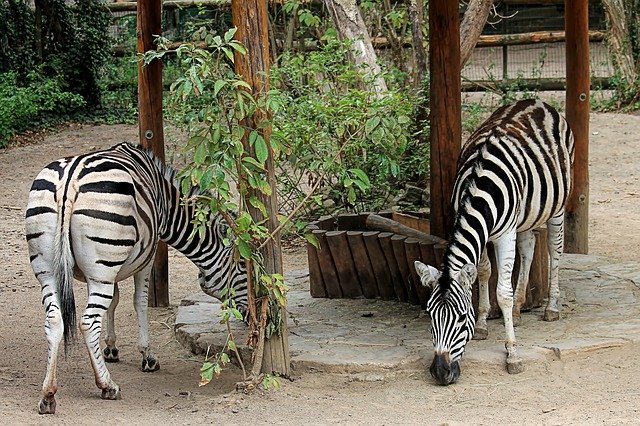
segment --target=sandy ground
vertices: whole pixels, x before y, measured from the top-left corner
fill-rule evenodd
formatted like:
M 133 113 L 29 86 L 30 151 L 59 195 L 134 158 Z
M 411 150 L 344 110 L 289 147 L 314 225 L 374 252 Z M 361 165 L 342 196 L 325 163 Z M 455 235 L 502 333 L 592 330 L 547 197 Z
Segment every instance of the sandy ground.
M 121 363 L 108 365 L 114 379 L 123 388 L 121 401 L 101 401 L 84 346 L 77 343 L 59 364 L 59 385 L 57 413 L 53 416 L 38 416 L 36 408 L 45 371 L 47 346 L 42 327 L 44 316 L 38 284 L 29 267 L 23 228 L 24 209 L 31 180 L 43 166 L 53 159 L 111 145 L 124 140 L 136 141 L 137 129 L 131 126 L 73 126 L 38 143 L 0 150 L 0 234 L 4 243 L 0 247 L 0 343 L 3 355 L 0 359 L 0 424 L 205 424 L 209 423 L 342 424 L 634 424 L 640 423 L 640 348 L 632 345 L 586 354 L 529 368 L 523 374 L 511 376 L 494 368 L 466 369 L 457 385 L 438 388 L 427 374 L 402 375 L 382 381 L 363 381 L 349 376 L 309 373 L 284 382 L 281 389 L 245 395 L 232 391 L 241 374 L 234 366 L 226 370 L 221 377 L 202 389 L 197 386 L 202 358 L 193 356 L 175 341 L 172 330 L 175 307 L 151 309 L 151 340 L 162 366 L 157 373 L 142 373 L 139 369 L 140 358 L 136 351 L 136 329 L 132 301 L 132 282 L 122 283 L 116 322 Z M 640 116 L 594 113 L 591 118 L 590 175 L 590 252 L 619 260 L 640 261 Z M 194 268 L 176 252 L 170 252 L 171 299 L 174 306 L 183 297 L 198 290 Z M 294 270 L 306 267 L 306 253 L 300 248 L 285 252 L 285 269 Z M 83 304 L 84 285 L 76 285 L 76 296 Z

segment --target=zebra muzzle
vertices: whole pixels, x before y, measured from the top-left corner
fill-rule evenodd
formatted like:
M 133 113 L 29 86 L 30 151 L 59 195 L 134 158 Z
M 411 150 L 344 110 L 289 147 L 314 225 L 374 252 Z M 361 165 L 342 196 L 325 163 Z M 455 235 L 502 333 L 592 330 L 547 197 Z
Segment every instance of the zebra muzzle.
M 458 380 L 460 372 L 459 362 L 454 360 L 453 364 L 449 362 L 449 354 L 435 354 L 430 367 L 430 373 L 439 385 L 448 385 L 454 383 Z

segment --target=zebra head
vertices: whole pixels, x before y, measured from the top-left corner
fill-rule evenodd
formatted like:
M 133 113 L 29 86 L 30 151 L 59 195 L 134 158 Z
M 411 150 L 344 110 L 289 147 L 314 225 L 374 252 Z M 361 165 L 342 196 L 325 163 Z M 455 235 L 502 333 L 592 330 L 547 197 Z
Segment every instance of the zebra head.
M 415 267 L 423 286 L 428 287 L 432 289 L 426 308 L 431 318 L 431 330 L 434 349 L 434 356 L 430 369 L 431 376 L 441 385 L 448 385 L 456 382 L 460 373 L 459 361 L 463 354 L 466 345 L 473 335 L 475 323 L 475 315 L 471 300 L 472 296 L 472 287 L 477 275 L 476 267 L 471 264 L 464 265 L 458 272 L 447 271 L 441 274 L 436 268 L 434 268 L 416 260 Z
M 220 300 L 228 299 L 234 299 L 239 310 L 244 314 L 247 309 L 247 275 L 245 261 L 239 258 L 235 252 L 229 226 L 221 216 L 217 215 L 213 218 L 209 229 L 211 238 L 205 238 L 207 244 L 200 249 L 207 255 L 198 264 L 199 268 L 198 281 L 203 292 Z

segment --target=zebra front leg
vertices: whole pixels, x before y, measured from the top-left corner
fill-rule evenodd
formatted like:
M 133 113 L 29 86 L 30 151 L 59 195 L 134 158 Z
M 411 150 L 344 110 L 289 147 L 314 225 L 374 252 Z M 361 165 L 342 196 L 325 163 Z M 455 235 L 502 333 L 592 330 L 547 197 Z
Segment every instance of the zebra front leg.
M 106 362 L 119 362 L 119 351 L 116 345 L 116 341 L 115 326 L 114 322 L 115 318 L 115 310 L 119 301 L 119 289 L 117 281 L 114 285 L 114 291 L 113 298 L 106 313 L 105 317 L 107 325 L 107 331 L 105 341 L 106 346 L 103 350 L 103 355 Z
M 517 234 L 517 244 L 519 255 L 519 273 L 514 300 L 514 306 L 512 312 L 514 326 L 518 326 L 521 318 L 521 308 L 526 300 L 526 292 L 529 282 L 529 276 L 535 248 L 535 237 L 532 231 L 526 231 L 521 233 Z
M 548 301 L 543 318 L 546 321 L 555 321 L 560 319 L 559 296 L 559 280 L 558 275 L 560 254 L 562 254 L 564 242 L 564 210 L 547 221 L 548 235 L 548 249 L 550 261 L 549 276 L 549 294 Z
M 485 247 L 482 253 L 478 266 L 479 299 L 478 316 L 474 331 L 473 339 L 478 340 L 482 340 L 487 339 L 488 335 L 487 321 L 487 317 L 490 309 L 489 292 L 488 284 L 491 273 L 491 264 Z
M 43 304 L 46 306 L 45 333 L 48 343 L 48 347 L 47 370 L 42 389 L 42 397 L 38 405 L 38 410 L 39 414 L 54 414 L 56 409 L 55 395 L 57 391 L 57 359 L 59 346 L 63 336 L 63 325 L 62 316 L 59 308 L 60 304 L 56 293 L 50 290 L 56 286 L 51 283 L 45 283 L 45 279 L 41 278 L 42 291 L 43 295 Z
M 511 374 L 516 374 L 524 371 L 524 363 L 517 353 L 516 342 L 512 313 L 513 307 L 513 293 L 511 277 L 513 270 L 515 255 L 515 248 L 516 236 L 514 231 L 502 237 L 494 243 L 496 255 L 496 260 L 498 275 L 497 291 L 496 292 L 498 304 L 501 310 L 503 316 L 506 336 L 505 345 L 507 352 L 507 371 Z
M 86 308 L 82 316 L 80 326 L 90 358 L 94 372 L 96 385 L 102 390 L 102 398 L 113 400 L 120 398 L 120 389 L 118 385 L 111 380 L 110 373 L 106 367 L 104 358 L 99 346 L 99 342 L 104 314 L 111 303 L 114 291 L 114 284 L 99 282 L 91 280 L 87 277 L 88 294 L 89 294 Z
M 138 348 L 142 356 L 142 361 L 141 370 L 144 372 L 152 372 L 157 370 L 161 367 L 155 356 L 150 350 L 148 324 L 148 289 L 151 270 L 153 266 L 153 261 L 149 265 L 134 275 L 135 290 L 134 299 L 134 307 L 136 312 L 138 324 Z

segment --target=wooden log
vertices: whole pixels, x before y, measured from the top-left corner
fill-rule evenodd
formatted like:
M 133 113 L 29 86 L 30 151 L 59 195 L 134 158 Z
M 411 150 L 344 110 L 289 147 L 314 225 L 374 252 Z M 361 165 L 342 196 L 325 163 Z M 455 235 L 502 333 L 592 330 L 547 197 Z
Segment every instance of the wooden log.
M 525 90 L 552 91 L 562 91 L 566 90 L 566 79 L 562 78 L 518 78 L 518 86 Z M 462 82 L 461 90 L 465 92 L 482 91 L 487 91 L 499 93 L 508 91 L 512 89 L 510 80 L 475 80 L 473 81 L 466 81 Z M 612 78 L 608 77 L 594 77 L 590 79 L 593 86 L 603 90 L 612 88 Z
M 375 276 L 377 287 L 377 292 L 382 300 L 395 300 L 396 298 L 391 272 L 385 255 L 382 250 L 379 239 L 379 232 L 375 231 L 367 231 L 362 234 L 363 238 Z
M 429 292 L 421 285 L 420 278 L 415 269 L 414 262 L 422 259 L 420 247 L 420 240 L 410 237 L 405 240 L 404 244 L 407 267 L 410 272 L 410 288 L 415 293 L 422 308 L 425 308 L 428 300 Z
M 512 45 L 527 45 L 541 43 L 550 43 L 565 42 L 566 38 L 565 31 L 539 31 L 535 32 L 498 35 L 481 35 L 475 47 L 511 46 Z M 589 31 L 588 37 L 591 42 L 600 42 L 604 40 L 604 31 Z
M 533 231 L 536 238 L 536 243 L 529 284 L 531 302 L 531 308 L 541 307 L 548 298 L 549 290 L 549 259 L 547 243 L 547 229 L 544 227 Z
M 393 253 L 397 262 L 402 279 L 402 284 L 404 287 L 408 302 L 412 304 L 418 304 L 419 300 L 415 289 L 411 284 L 412 279 L 411 276 L 411 270 L 408 265 L 405 250 L 405 241 L 407 237 L 400 235 L 395 235 L 391 237 Z
M 379 296 L 375 274 L 367 250 L 364 240 L 362 231 L 348 231 L 346 233 L 349 246 L 353 259 L 355 267 L 364 297 L 368 299 L 378 298 Z
M 341 298 L 343 294 L 341 288 L 339 279 L 335 264 L 334 264 L 326 238 L 326 231 L 313 231 L 313 233 L 316 237 L 319 243 L 320 248 L 318 254 L 319 266 L 322 274 L 322 278 L 326 292 L 328 298 Z
M 318 256 L 318 251 L 315 246 L 307 242 L 307 249 L 309 270 L 310 286 L 310 293 L 312 297 L 324 298 L 328 296 L 322 275 L 322 271 L 320 266 L 320 262 Z M 325 231 L 319 231 L 323 233 Z
M 346 231 L 328 231 L 325 235 L 326 239 L 337 273 L 343 297 L 348 298 L 354 298 L 361 297 L 363 294 L 355 267 L 353 257 L 349 249 L 349 244 L 347 238 Z
M 385 218 L 385 217 L 375 214 L 371 214 L 367 216 L 365 224 L 368 230 L 381 230 L 415 238 L 420 240 L 438 243 L 446 243 L 446 241 L 438 237 L 430 235 L 399 223 L 394 220 Z
M 408 296 L 406 293 L 405 287 L 403 284 L 403 278 L 399 268 L 398 263 L 395 257 L 391 240 L 394 234 L 387 232 L 382 232 L 378 234 L 379 243 L 387 261 L 389 268 L 394 291 L 397 300 L 404 302 L 408 302 Z

